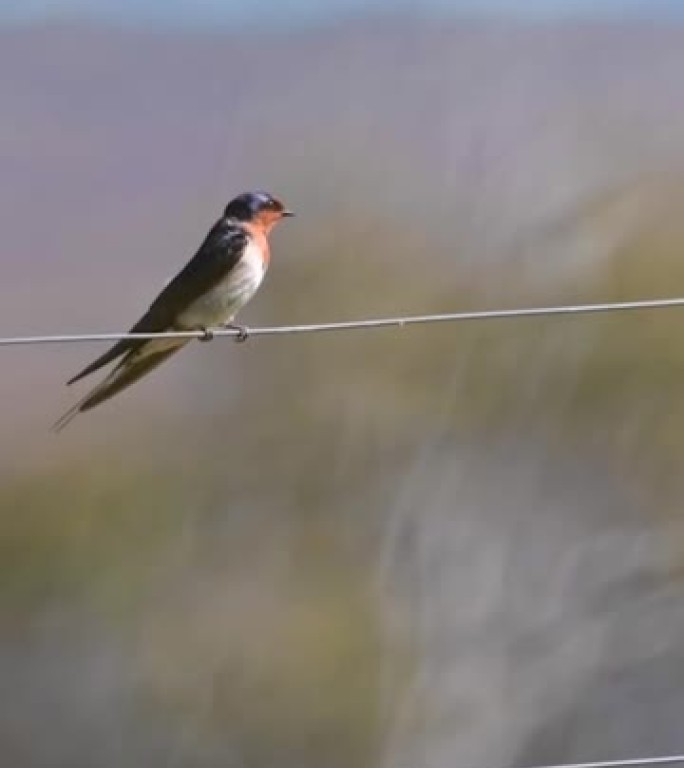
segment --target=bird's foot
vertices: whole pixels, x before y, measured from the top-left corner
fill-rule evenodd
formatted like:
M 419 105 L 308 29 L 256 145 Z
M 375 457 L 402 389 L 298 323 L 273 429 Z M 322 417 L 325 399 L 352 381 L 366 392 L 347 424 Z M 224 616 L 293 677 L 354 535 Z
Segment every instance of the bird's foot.
M 214 332 L 211 328 L 203 327 L 199 329 L 202 333 L 202 335 L 198 337 L 200 341 L 205 342 L 210 341 L 214 339 Z
M 241 343 L 246 341 L 249 337 L 249 331 L 247 327 L 240 325 L 232 323 L 228 323 L 224 326 L 226 329 L 238 331 L 235 337 L 235 341 Z

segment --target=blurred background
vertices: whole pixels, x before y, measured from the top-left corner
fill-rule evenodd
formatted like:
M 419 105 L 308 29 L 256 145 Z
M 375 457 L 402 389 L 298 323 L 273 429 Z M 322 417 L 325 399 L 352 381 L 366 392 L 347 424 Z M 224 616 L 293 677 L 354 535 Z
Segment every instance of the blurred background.
M 48 427 L 90 384 L 68 391 L 63 383 L 105 347 L 95 344 L 10 348 L 0 351 L 0 754 L 13 768 L 190 766 L 198 768 L 517 768 L 547 762 L 620 758 L 682 750 L 684 635 L 684 472 L 684 313 L 678 310 L 520 320 L 194 344 L 136 386 L 54 436 Z M 407 314 L 684 295 L 684 25 L 683 1 L 328 1 L 5 0 L 0 6 L 0 330 L 2 335 L 126 330 L 195 249 L 228 200 L 244 189 L 267 188 L 299 213 L 275 233 L 273 264 L 262 290 L 240 317 L 247 324 L 290 324 Z

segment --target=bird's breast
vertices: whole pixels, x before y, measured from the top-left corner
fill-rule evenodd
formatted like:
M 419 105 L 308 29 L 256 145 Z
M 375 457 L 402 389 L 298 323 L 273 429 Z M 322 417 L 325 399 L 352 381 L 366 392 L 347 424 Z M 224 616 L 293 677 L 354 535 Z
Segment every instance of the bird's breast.
M 190 328 L 215 326 L 231 321 L 235 315 L 253 296 L 262 282 L 266 268 L 261 250 L 255 242 L 250 239 L 241 258 L 222 280 L 190 304 L 178 319 L 180 326 Z

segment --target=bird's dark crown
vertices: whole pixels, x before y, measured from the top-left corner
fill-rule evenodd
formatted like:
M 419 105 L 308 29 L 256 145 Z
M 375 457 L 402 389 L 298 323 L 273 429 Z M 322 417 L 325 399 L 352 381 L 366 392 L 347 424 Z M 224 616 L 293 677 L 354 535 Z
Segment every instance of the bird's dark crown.
M 240 195 L 235 198 L 227 205 L 224 215 L 227 217 L 236 219 L 240 221 L 248 221 L 252 219 L 260 213 L 269 212 L 284 215 L 290 215 L 290 211 L 286 211 L 282 203 L 270 194 L 263 192 L 248 192 Z

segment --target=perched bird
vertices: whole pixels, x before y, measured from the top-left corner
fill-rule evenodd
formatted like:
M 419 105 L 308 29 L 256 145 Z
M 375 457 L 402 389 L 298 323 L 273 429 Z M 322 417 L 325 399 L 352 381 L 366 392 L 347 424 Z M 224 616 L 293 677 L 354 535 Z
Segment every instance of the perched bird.
M 141 319 L 131 329 L 131 333 L 202 330 L 211 339 L 211 327 L 223 326 L 235 328 L 242 332 L 237 338 L 244 338 L 244 329 L 233 324 L 236 314 L 253 296 L 261 284 L 270 260 L 268 235 L 279 220 L 294 214 L 273 196 L 262 192 L 252 192 L 239 195 L 228 204 L 222 217 L 217 221 L 192 259 L 164 288 Z M 106 378 L 55 423 L 52 430 L 60 431 L 79 413 L 93 408 L 135 382 L 187 344 L 191 339 L 162 338 L 149 340 L 124 338 L 70 380 L 70 385 L 115 360 L 122 358 Z

